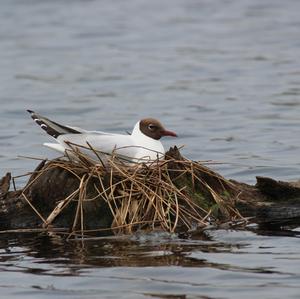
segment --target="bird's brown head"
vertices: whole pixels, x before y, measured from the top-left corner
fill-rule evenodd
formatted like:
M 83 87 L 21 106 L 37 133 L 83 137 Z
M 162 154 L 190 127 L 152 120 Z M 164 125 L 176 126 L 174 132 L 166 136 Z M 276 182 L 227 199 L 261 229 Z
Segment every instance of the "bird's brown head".
M 177 137 L 176 133 L 166 130 L 163 126 L 158 120 L 151 118 L 145 118 L 147 119 L 142 119 L 140 122 L 140 131 L 145 135 L 156 140 L 158 140 L 162 137 L 164 136 L 168 136 Z

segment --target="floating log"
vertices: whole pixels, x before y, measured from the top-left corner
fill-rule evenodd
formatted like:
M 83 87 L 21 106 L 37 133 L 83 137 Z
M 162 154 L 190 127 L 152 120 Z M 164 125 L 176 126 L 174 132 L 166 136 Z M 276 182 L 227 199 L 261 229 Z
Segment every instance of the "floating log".
M 202 164 L 184 159 L 176 147 L 171 149 L 166 153 L 165 161 L 151 165 L 139 165 L 132 167 L 120 164 L 114 158 L 108 166 L 91 164 L 85 157 L 79 156 L 80 163 L 59 160 L 47 161 L 42 161 L 31 175 L 25 187 L 19 190 L 9 191 L 11 186 L 11 174 L 7 173 L 0 181 L 0 220 L 1 230 L 48 228 L 64 228 L 72 234 L 85 234 L 93 231 L 111 233 L 130 233 L 138 229 L 154 229 L 158 228 L 173 232 L 189 230 L 196 226 L 205 227 L 212 223 L 217 225 L 224 222 L 243 221 L 247 218 L 263 227 L 278 229 L 284 226 L 300 225 L 300 182 L 292 183 L 277 181 L 270 178 L 257 177 L 257 184 L 253 186 L 232 180 L 228 180 Z

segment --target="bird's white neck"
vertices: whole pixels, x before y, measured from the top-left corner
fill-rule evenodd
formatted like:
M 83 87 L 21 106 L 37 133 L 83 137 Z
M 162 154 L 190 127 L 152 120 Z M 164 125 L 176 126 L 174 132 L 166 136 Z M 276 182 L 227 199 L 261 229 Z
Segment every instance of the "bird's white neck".
M 138 121 L 135 125 L 131 134 L 133 136 L 137 136 L 141 134 L 145 135 L 141 132 L 140 127 L 140 121 Z

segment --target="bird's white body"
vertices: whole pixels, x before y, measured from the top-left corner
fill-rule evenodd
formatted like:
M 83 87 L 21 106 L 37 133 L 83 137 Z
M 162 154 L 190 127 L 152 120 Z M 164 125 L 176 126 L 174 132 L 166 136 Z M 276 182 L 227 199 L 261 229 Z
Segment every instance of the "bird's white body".
M 69 133 L 60 135 L 56 138 L 57 143 L 44 143 L 44 145 L 64 154 L 68 151 L 77 147 L 80 151 L 89 156 L 93 159 L 97 159 L 97 157 L 91 149 L 89 149 L 89 145 L 95 150 L 102 160 L 106 160 L 108 156 L 114 154 L 123 159 L 130 162 L 135 162 L 139 163 L 144 162 L 150 162 L 164 157 L 165 150 L 161 142 L 147 136 L 140 131 L 140 121 L 134 127 L 131 135 L 115 134 L 98 131 L 87 131 L 80 128 L 68 127 L 80 131 L 80 134 Z

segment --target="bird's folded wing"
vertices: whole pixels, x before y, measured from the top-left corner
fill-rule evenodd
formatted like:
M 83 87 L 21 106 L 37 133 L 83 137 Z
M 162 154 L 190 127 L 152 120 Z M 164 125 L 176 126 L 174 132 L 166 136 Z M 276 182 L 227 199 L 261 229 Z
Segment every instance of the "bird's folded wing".
M 75 130 L 81 133 L 91 134 L 98 135 L 118 135 L 120 134 L 106 133 L 108 132 L 98 131 L 91 131 L 83 129 L 79 127 L 72 126 L 66 125 L 68 126 L 64 126 L 73 130 Z
M 95 150 L 103 153 L 110 154 L 114 153 L 131 158 L 135 157 L 138 150 L 138 148 L 134 143 L 130 135 L 107 134 L 102 134 L 99 132 L 95 133 L 87 132 L 89 133 L 75 134 L 65 134 L 58 137 L 57 139 L 60 144 L 65 145 L 65 143 L 71 143 L 71 145 L 78 145 L 89 148 L 89 143 L 93 148 Z

